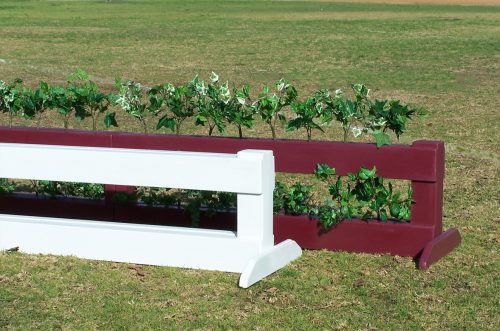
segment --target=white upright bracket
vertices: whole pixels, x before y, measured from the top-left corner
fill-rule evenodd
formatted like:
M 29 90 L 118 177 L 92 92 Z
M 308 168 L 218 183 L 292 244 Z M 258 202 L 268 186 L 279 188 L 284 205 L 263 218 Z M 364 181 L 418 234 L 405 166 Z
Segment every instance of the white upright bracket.
M 237 193 L 237 232 L 149 225 L 0 214 L 0 250 L 19 246 L 21 251 L 32 253 L 71 255 L 83 258 L 123 262 L 215 270 L 242 273 L 239 285 L 245 288 L 276 271 L 301 255 L 301 249 L 293 240 L 287 240 L 275 246 L 273 235 L 272 205 L 274 182 L 274 158 L 271 151 L 245 150 L 235 154 L 179 152 L 166 151 L 17 144 L 0 143 L 0 178 L 65 181 L 122 185 L 148 186 L 232 192 Z

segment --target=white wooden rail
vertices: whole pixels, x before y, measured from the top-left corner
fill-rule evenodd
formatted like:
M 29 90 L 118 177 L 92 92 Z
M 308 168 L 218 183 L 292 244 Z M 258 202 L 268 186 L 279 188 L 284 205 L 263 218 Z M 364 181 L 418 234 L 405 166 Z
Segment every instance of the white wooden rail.
M 0 250 L 19 246 L 21 251 L 32 253 L 71 255 L 83 258 L 123 262 L 215 270 L 241 273 L 239 285 L 246 288 L 284 266 L 301 255 L 301 249 L 293 240 L 287 240 L 275 246 L 274 242 L 272 217 L 274 180 L 274 158 L 271 151 L 245 150 L 236 154 L 204 153 L 125 149 L 0 143 L 0 178 L 66 181 L 92 183 L 162 187 L 233 192 L 237 193 L 237 232 L 149 225 L 0 214 Z

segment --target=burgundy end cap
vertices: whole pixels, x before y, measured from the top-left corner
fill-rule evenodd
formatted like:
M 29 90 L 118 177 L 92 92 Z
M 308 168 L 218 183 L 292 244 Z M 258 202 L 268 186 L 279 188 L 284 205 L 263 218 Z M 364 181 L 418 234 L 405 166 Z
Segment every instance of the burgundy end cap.
M 431 241 L 426 244 L 419 259 L 418 268 L 423 270 L 428 268 L 443 257 L 447 255 L 457 247 L 461 244 L 461 236 L 457 228 L 451 228 L 446 231 L 442 233 Z

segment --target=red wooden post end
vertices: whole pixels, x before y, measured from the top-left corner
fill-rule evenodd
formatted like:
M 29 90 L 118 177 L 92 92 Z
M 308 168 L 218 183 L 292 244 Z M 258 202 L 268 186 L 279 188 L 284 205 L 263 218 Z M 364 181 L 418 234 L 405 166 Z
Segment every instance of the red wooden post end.
M 412 144 L 412 147 L 426 149 L 433 151 L 433 158 L 432 162 L 434 175 L 432 180 L 424 180 L 426 181 L 416 180 L 412 181 L 413 193 L 413 198 L 415 202 L 412 208 L 412 215 L 411 224 L 418 226 L 432 227 L 434 231 L 433 237 L 438 236 L 442 231 L 443 188 L 444 178 L 444 143 L 437 141 L 417 141 Z

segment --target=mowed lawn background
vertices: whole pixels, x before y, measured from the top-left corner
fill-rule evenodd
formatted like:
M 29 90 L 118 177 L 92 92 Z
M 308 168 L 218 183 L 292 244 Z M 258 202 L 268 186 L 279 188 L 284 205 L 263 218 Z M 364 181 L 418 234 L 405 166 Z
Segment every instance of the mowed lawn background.
M 500 323 L 499 196 L 500 124 L 500 6 L 467 6 L 444 4 L 394 4 L 322 1 L 110 1 L 16 1 L 0 0 L 0 79 L 8 81 L 18 77 L 34 88 L 40 80 L 63 85 L 69 73 L 77 67 L 83 68 L 108 91 L 112 91 L 115 75 L 140 82 L 147 86 L 163 82 L 184 83 L 198 73 L 206 79 L 212 70 L 233 84 L 251 83 L 254 97 L 263 86 L 285 76 L 298 87 L 300 99 L 320 88 L 349 90 L 349 83 L 362 82 L 371 87 L 374 98 L 394 98 L 425 107 L 429 113 L 427 117 L 413 121 L 401 142 L 406 143 L 419 139 L 438 139 L 446 142 L 446 171 L 444 213 L 444 228 L 458 227 L 463 237 L 462 246 L 427 271 L 418 271 L 410 258 L 322 251 L 305 251 L 300 259 L 246 290 L 237 288 L 237 274 L 79 260 L 75 258 L 0 252 L 0 329 L 258 329 L 350 329 L 354 330 L 405 329 L 497 330 Z M 120 131 L 141 131 L 136 121 L 119 113 Z M 341 139 L 340 130 L 330 130 L 324 135 L 315 134 L 316 139 Z M 61 121 L 55 113 L 44 120 L 43 126 L 61 126 Z M 88 129 L 91 123 L 74 120 L 71 127 Z M 265 128 L 258 127 L 246 135 L 267 136 Z M 185 128 L 183 133 L 201 133 L 205 131 L 192 125 Z M 30 125 L 23 120 L 17 120 L 18 125 Z

